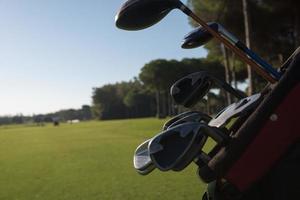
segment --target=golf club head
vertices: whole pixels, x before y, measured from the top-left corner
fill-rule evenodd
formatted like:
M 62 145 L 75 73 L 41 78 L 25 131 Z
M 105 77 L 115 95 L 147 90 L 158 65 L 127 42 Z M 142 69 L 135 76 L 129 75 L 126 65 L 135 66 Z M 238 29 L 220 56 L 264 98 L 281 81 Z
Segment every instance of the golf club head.
M 256 108 L 258 104 L 263 100 L 262 95 L 259 93 L 242 99 L 237 102 L 234 103 L 225 108 L 220 112 L 209 122 L 209 126 L 218 127 L 218 128 L 226 126 L 229 123 L 231 119 L 240 117 L 247 114 Z
M 204 113 L 200 112 L 197 112 L 193 113 L 179 119 L 173 123 L 169 125 L 170 126 L 166 128 L 169 129 L 180 124 L 182 124 L 188 122 L 200 122 L 208 124 L 209 122 L 212 118 L 208 115 Z
M 177 8 L 182 3 L 178 0 L 127 0 L 122 6 L 117 14 L 115 18 L 115 23 L 118 28 L 126 30 L 139 30 L 147 28 L 157 23 L 162 19 L 173 9 Z
M 198 100 L 203 98 L 209 91 L 213 85 L 213 81 L 208 77 L 206 72 L 202 71 L 203 72 L 197 72 L 186 76 L 179 80 L 173 84 L 170 90 L 170 93 L 172 97 L 177 104 L 182 105 L 185 107 L 191 107 L 196 104 Z
M 191 122 L 181 124 L 165 131 L 158 135 L 154 137 L 150 142 L 148 146 L 149 151 L 151 159 L 155 166 L 162 171 L 166 171 L 171 170 L 179 171 L 185 168 L 188 164 L 192 162 L 194 157 L 196 156 L 204 145 L 207 139 L 207 136 L 201 132 L 198 131 L 202 125 L 201 123 Z
M 198 111 L 189 111 L 181 113 L 176 116 L 173 117 L 166 122 L 165 123 L 163 126 L 163 130 L 162 128 L 163 131 L 167 129 L 170 125 L 179 120 L 185 117 L 195 113 L 198 113 Z
M 138 173 L 142 175 L 146 175 L 153 171 L 155 168 L 155 166 L 153 164 L 149 155 L 148 147 L 150 140 L 147 140 L 137 147 L 137 149 L 135 150 L 133 162 L 134 166 Z
M 206 44 L 208 42 L 214 38 L 205 28 L 200 26 L 185 36 L 182 43 L 181 47 L 185 49 L 190 49 L 199 47 Z M 208 24 L 211 28 L 217 32 L 218 30 L 218 24 L 213 22 L 208 23 Z

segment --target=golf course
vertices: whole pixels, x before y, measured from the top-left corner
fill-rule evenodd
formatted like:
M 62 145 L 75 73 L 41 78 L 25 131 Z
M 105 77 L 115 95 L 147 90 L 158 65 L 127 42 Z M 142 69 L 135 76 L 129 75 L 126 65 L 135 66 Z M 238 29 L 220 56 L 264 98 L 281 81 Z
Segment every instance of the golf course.
M 49 123 L 42 127 L 33 125 L 11 126 L 0 126 L 0 200 L 32 200 L 36 199 L 49 200 L 78 199 L 91 200 L 119 199 L 126 200 L 145 199 L 162 200 L 174 199 L 178 200 L 189 199 L 195 200 L 200 198 L 205 186 L 196 175 L 196 168 L 193 164 L 181 172 L 161 172 L 157 169 L 147 176 L 141 176 L 134 170 L 132 162 L 134 150 L 141 142 L 159 132 L 165 120 L 160 120 L 152 118 L 143 119 L 100 121 L 83 122 L 76 124 L 61 124 L 58 128 Z

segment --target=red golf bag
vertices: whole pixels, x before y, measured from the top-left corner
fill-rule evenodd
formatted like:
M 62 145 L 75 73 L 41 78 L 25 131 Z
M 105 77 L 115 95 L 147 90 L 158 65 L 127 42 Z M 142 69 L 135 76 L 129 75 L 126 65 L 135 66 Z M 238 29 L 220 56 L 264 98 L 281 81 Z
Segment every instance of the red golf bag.
M 263 100 L 260 104 L 234 135 L 232 141 L 227 146 L 220 149 L 214 156 L 205 169 L 201 169 L 201 177 L 205 182 L 209 183 L 208 191 L 205 195 L 204 199 L 254 199 L 258 200 L 262 199 L 283 200 L 300 198 L 300 94 L 300 47 L 295 52 L 281 68 L 283 75 L 279 82 L 269 86 L 262 92 L 263 96 Z

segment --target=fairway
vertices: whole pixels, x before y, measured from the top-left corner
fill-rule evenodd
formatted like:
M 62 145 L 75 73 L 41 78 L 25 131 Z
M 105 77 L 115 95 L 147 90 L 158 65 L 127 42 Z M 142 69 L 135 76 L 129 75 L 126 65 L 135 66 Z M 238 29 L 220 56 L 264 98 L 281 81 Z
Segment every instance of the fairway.
M 44 127 L 38 127 L 12 126 L 0 127 L 0 200 L 32 200 L 36 199 L 49 200 L 102 200 L 111 199 L 130 200 L 141 199 L 166 200 L 171 199 L 181 200 L 185 199 L 196 200 L 200 199 L 205 186 L 196 175 L 196 168 L 193 164 L 181 173 L 171 172 L 161 172 L 157 170 L 147 176 L 139 176 L 132 167 L 132 157 L 136 146 L 148 138 L 159 132 L 164 121 L 155 119 L 137 119 L 133 120 L 123 120 L 92 122 L 87 122 L 76 124 L 63 124 L 58 127 L 54 127 L 50 124 Z

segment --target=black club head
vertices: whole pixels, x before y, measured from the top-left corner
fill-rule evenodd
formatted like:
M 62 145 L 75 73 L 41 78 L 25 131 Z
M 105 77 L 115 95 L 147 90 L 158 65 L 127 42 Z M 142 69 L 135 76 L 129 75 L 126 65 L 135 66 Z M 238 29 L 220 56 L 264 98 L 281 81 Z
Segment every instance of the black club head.
M 157 23 L 165 17 L 171 10 L 180 7 L 181 2 L 177 0 L 127 0 L 122 6 L 115 18 L 115 23 L 118 28 L 128 30 L 139 30 L 147 28 Z
M 192 74 L 191 74 L 184 77 L 173 84 L 170 91 L 172 97 L 177 104 L 182 105 L 186 107 L 191 107 L 196 104 L 198 100 L 203 98 L 209 91 L 212 86 L 213 82 L 209 77 L 208 77 L 206 72 L 197 72 Z
M 184 37 L 181 47 L 185 49 L 187 49 L 196 48 L 206 44 L 208 42 L 214 38 L 206 29 L 200 26 L 201 27 L 199 27 L 192 31 Z M 218 24 L 213 22 L 207 24 L 213 29 L 213 30 L 218 31 Z

